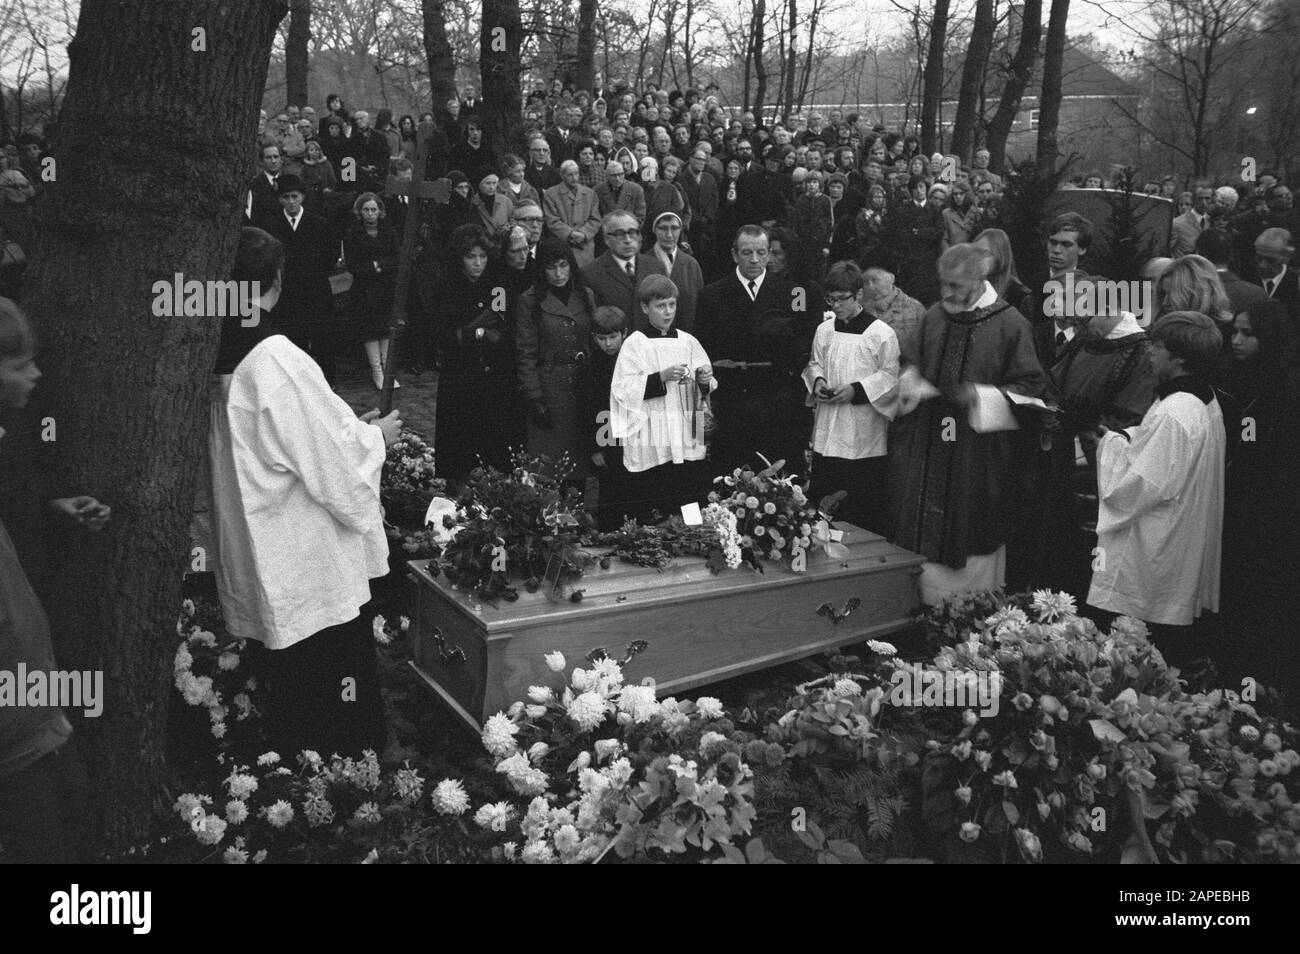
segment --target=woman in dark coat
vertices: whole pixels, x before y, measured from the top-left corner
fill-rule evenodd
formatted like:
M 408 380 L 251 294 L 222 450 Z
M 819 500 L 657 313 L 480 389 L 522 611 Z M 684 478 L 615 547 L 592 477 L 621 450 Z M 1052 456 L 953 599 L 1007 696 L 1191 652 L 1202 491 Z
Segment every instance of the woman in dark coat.
M 500 276 L 489 269 L 494 243 L 481 226 L 471 224 L 457 227 L 449 237 L 449 260 L 434 303 L 434 335 L 442 354 L 436 403 L 435 438 L 435 469 L 438 476 L 461 483 L 480 462 L 503 471 L 509 468 L 511 446 L 519 444 L 520 418 L 515 389 L 515 349 L 513 321 L 498 290 Z
M 558 462 L 563 455 L 568 457 L 567 478 L 584 479 L 590 472 L 586 421 L 582 419 L 583 397 L 582 372 L 590 345 L 590 327 L 595 308 L 594 296 L 583 284 L 569 244 L 552 236 L 540 242 L 536 254 L 537 276 L 533 287 L 521 296 L 518 307 L 517 340 L 517 367 L 521 395 L 529 411 L 526 446 L 529 454 Z
M 345 235 L 343 243 L 345 263 L 352 276 L 352 285 L 348 295 L 348 316 L 350 329 L 364 344 L 370 370 L 375 387 L 382 388 L 388 349 L 388 332 L 392 311 L 395 283 L 400 257 L 399 237 L 387 222 L 384 203 L 376 194 L 367 192 L 358 197 L 353 207 L 355 221 Z

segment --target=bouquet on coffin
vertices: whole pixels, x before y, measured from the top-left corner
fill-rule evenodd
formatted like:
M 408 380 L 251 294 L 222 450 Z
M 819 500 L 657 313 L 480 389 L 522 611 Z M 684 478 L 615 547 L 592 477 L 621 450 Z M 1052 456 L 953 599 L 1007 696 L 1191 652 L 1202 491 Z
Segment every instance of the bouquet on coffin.
M 717 490 L 710 492 L 704 514 L 705 524 L 717 527 L 728 566 L 738 566 L 742 562 L 762 572 L 761 560 L 788 561 L 793 572 L 805 572 L 808 554 L 822 548 L 831 558 L 840 559 L 848 555 L 848 549 L 840 541 L 842 533 L 830 527 L 830 516 L 844 495 L 843 490 L 814 504 L 805 496 L 804 489 L 792 476 L 782 474 L 784 459 L 771 463 L 759 455 L 767 467 L 760 471 L 739 468 L 714 480 Z
M 557 462 L 516 452 L 509 474 L 481 466 L 472 471 L 455 501 L 435 496 L 425 517 L 433 526 L 442 553 L 435 563 L 456 588 L 468 590 L 481 599 L 515 601 L 519 595 L 511 580 L 522 580 L 530 593 L 544 586 L 547 597 L 582 597 L 569 591 L 572 584 L 597 557 L 579 548 L 594 528 L 592 518 L 582 507 L 581 492 L 562 483 L 573 468 L 566 457 Z

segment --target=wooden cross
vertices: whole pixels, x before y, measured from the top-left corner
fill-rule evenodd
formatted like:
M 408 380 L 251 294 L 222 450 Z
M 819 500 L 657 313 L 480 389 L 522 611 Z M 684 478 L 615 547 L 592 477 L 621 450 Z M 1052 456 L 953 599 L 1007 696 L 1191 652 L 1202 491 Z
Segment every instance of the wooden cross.
M 380 405 L 381 417 L 391 412 L 394 381 L 400 342 L 407 325 L 407 307 L 415 247 L 420 225 L 419 200 L 431 199 L 446 204 L 450 191 L 450 183 L 447 179 L 431 180 L 425 179 L 427 163 L 435 128 L 433 122 L 420 123 L 417 133 L 417 148 L 412 180 L 408 181 L 394 177 L 389 177 L 385 190 L 387 196 L 405 195 L 411 200 L 404 224 L 392 314 L 388 335 L 389 342 Z

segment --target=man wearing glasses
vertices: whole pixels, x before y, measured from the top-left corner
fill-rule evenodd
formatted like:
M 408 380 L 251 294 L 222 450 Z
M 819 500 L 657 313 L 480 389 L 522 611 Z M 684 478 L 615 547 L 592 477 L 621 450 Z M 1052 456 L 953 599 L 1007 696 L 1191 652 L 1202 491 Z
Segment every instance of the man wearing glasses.
M 628 316 L 631 331 L 644 331 L 648 325 L 637 291 L 640 281 L 649 274 L 665 274 L 664 269 L 655 255 L 640 253 L 642 234 L 638 221 L 632 213 L 625 210 L 615 209 L 606 214 L 601 222 L 606 252 L 581 270 L 584 283 L 594 292 L 597 306 L 616 306 Z
M 526 181 L 536 189 L 539 195 L 544 194 L 545 190 L 560 184 L 562 180 L 558 172 L 551 164 L 551 150 L 545 139 L 538 135 L 530 141 L 528 149 L 528 164 L 525 174 Z
M 537 246 L 542 236 L 543 226 L 543 214 L 540 206 L 530 200 L 526 200 L 515 207 L 513 215 L 513 222 L 523 228 L 526 233 L 528 242 L 528 257 L 530 262 L 535 260 Z

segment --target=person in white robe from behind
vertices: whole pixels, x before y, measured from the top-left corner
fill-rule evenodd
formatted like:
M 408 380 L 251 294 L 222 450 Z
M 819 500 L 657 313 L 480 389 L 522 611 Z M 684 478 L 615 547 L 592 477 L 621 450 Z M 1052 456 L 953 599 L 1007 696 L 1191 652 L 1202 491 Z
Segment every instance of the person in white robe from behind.
M 1180 666 L 1204 655 L 1190 630 L 1169 629 L 1190 626 L 1203 610 L 1218 612 L 1226 437 L 1221 409 L 1207 378 L 1211 365 L 1221 352 L 1222 338 L 1212 318 L 1195 312 L 1173 312 L 1160 318 L 1151 329 L 1151 365 L 1159 380 L 1155 400 L 1138 426 L 1113 432 L 1102 427 L 1097 451 L 1099 503 L 1098 552 L 1087 602 L 1093 606 L 1155 624 L 1152 637 L 1168 660 Z
M 619 353 L 612 380 L 610 410 L 611 434 L 623 446 L 623 459 L 631 483 L 628 513 L 644 525 L 657 510 L 661 518 L 671 516 L 681 505 L 702 500 L 710 487 L 705 457 L 704 412 L 707 398 L 717 386 L 710 360 L 696 337 L 674 327 L 678 289 L 665 275 L 649 275 L 639 284 L 638 295 L 648 321 L 647 329 L 630 334 Z

